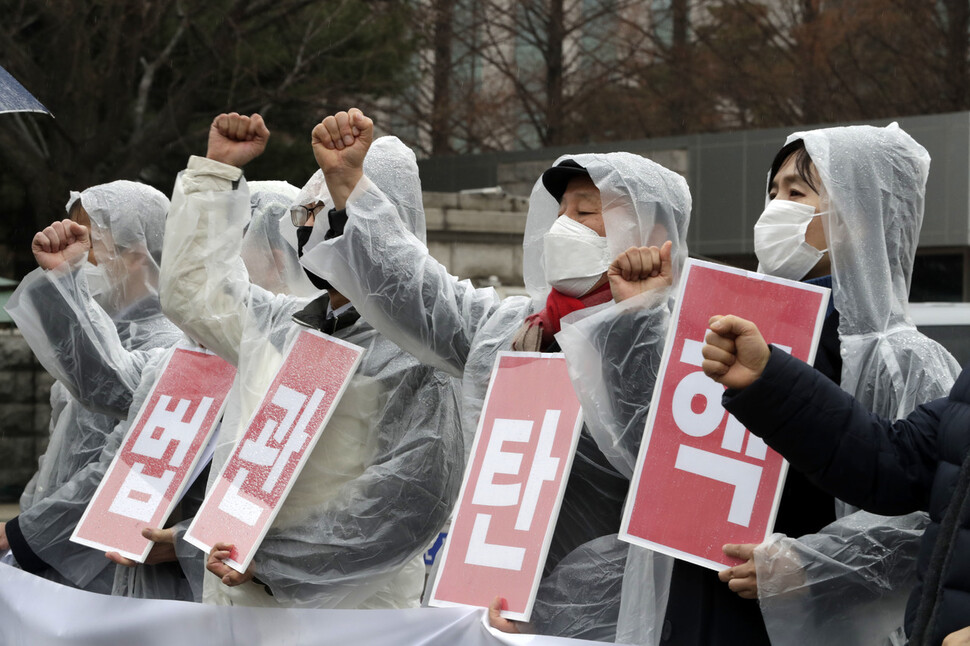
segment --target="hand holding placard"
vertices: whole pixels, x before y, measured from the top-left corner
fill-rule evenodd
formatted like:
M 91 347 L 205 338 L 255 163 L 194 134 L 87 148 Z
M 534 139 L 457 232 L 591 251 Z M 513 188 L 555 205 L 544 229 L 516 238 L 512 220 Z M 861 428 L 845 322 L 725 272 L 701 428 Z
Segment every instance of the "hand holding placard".
M 775 347 L 809 362 L 813 358 L 827 304 L 828 290 L 689 259 L 681 281 L 682 291 L 672 315 L 671 330 L 661 364 L 620 533 L 621 539 L 716 570 L 741 564 L 745 559 L 721 552 L 724 544 L 756 544 L 765 540 L 773 525 L 787 464 L 759 438 L 750 433 L 720 405 L 725 386 L 744 387 L 762 373 L 770 352 L 760 331 L 764 331 Z M 738 316 L 711 317 L 717 311 L 735 312 L 758 320 L 758 326 Z

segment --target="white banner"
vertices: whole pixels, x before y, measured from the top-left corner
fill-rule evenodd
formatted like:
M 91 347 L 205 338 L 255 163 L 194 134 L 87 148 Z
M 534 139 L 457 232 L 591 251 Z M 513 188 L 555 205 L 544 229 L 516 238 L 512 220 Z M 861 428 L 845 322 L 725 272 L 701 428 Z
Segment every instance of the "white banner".
M 507 635 L 495 633 L 483 624 L 484 611 L 476 608 L 420 608 L 401 610 L 328 610 L 255 608 L 216 606 L 174 601 L 148 600 L 107 596 L 73 589 L 24 572 L 8 565 L 0 565 L 0 644 L 39 646 L 157 646 L 264 646 L 346 646 L 351 643 L 378 646 L 455 646 L 493 646 L 503 644 L 528 644 L 536 646 L 594 645 L 600 642 L 527 635 Z

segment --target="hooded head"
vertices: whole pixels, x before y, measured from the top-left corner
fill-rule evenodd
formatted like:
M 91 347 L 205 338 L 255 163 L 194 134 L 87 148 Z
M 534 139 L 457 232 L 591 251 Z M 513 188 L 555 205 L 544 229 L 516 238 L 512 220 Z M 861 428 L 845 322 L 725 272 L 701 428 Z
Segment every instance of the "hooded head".
M 563 169 L 545 173 L 532 190 L 523 246 L 523 272 L 525 284 L 537 308 L 544 302 L 550 290 L 546 267 L 562 262 L 545 262 L 546 236 L 559 217 L 560 203 L 571 181 L 582 182 L 587 175 L 598 190 L 606 243 L 604 253 L 605 264 L 600 271 L 604 271 L 611 260 L 631 246 L 659 246 L 668 239 L 673 242 L 672 253 L 675 283 L 679 278 L 687 253 L 686 236 L 691 206 L 690 194 L 685 180 L 679 175 L 639 155 L 619 153 L 568 155 L 559 158 L 554 165 Z
M 834 304 L 839 313 L 839 334 L 843 365 L 840 386 L 873 412 L 893 420 L 906 415 L 918 404 L 945 395 L 959 370 L 958 364 L 942 346 L 921 334 L 908 319 L 908 291 L 924 211 L 925 189 L 930 160 L 927 151 L 894 123 L 887 127 L 855 126 L 815 130 L 791 135 L 789 142 L 801 139 L 817 171 L 819 182 L 819 209 L 831 260 Z
M 383 136 L 374 141 L 364 159 L 363 172 L 384 194 L 395 206 L 400 217 L 409 231 L 423 243 L 426 243 L 426 227 L 420 178 L 414 153 L 395 136 Z
M 925 190 L 930 160 L 926 150 L 894 123 L 886 127 L 856 126 L 822 129 L 792 134 L 787 141 L 802 140 L 819 176 L 819 205 L 832 267 L 835 306 L 841 315 L 840 334 L 848 335 L 883 331 L 906 320 L 908 296 L 914 260 L 924 212 Z
M 409 231 L 424 244 L 426 240 L 425 218 L 419 173 L 414 153 L 396 137 L 384 136 L 375 140 L 368 151 L 363 164 L 363 172 L 384 194 L 394 205 L 398 214 Z M 315 216 L 311 234 L 305 235 L 303 244 L 299 247 L 301 255 L 321 241 L 334 237 L 327 214 L 333 203 L 328 191 L 322 170 L 318 170 L 301 190 L 291 206 L 311 207 L 321 205 Z M 317 284 L 329 289 L 329 283 L 306 270 L 308 275 L 313 276 Z
M 142 183 L 121 180 L 88 188 L 80 193 L 72 192 L 66 207 L 69 214 L 78 202 L 89 217 L 93 255 L 99 269 L 92 277 L 92 290 L 101 305 L 116 319 L 138 303 L 154 302 L 153 311 L 157 309 L 157 288 L 165 223 L 170 201 L 159 191 Z
M 769 170 L 765 207 L 754 226 L 754 245 L 759 264 L 758 270 L 763 273 L 792 280 L 813 279 L 831 274 L 830 256 L 822 222 L 821 198 L 819 192 L 821 184 L 817 170 L 801 139 L 796 139 L 785 145 L 777 154 Z
M 294 234 L 294 229 L 290 224 L 289 209 L 299 192 L 298 188 L 284 181 L 254 181 L 247 184 L 250 190 L 251 218 L 243 238 L 240 254 L 245 264 L 251 282 L 275 293 L 299 296 L 312 296 L 315 291 L 300 266 L 295 247 L 295 238 L 287 239 L 285 233 Z
M 398 213 L 405 225 L 422 243 L 426 242 L 425 216 L 418 169 L 414 153 L 395 136 L 383 136 L 373 142 L 364 160 L 363 172 L 388 198 L 397 208 Z M 316 228 L 324 229 L 319 234 L 320 241 L 327 228 L 325 215 L 333 206 L 322 170 L 317 170 L 292 201 L 292 207 L 323 205 L 317 216 L 322 227 L 314 226 L 315 231 L 306 246 L 308 250 L 318 239 Z

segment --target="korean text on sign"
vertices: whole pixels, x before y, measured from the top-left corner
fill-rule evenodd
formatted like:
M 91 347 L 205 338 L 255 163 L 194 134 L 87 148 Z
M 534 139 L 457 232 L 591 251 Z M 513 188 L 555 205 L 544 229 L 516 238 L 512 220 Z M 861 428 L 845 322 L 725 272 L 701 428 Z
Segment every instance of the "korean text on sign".
M 529 618 L 582 424 L 581 412 L 562 354 L 514 353 L 501 352 L 496 361 L 456 511 L 430 601 L 433 606 L 468 605 L 487 607 L 495 595 L 502 594 L 509 603 L 502 616 L 525 621 Z
M 141 536 L 144 527 L 162 527 L 178 500 L 219 419 L 235 374 L 233 366 L 210 352 L 179 347 L 169 357 L 130 430 L 72 536 L 71 540 L 100 550 L 113 551 L 143 563 L 153 543 Z
M 726 412 L 720 404 L 724 388 L 703 374 L 701 351 L 711 315 L 734 314 L 755 322 L 769 343 L 809 363 L 813 360 L 830 294 L 826 289 L 689 259 L 682 281 L 682 293 L 678 300 L 657 381 L 620 534 L 622 539 L 716 570 L 739 563 L 721 553 L 725 543 L 762 543 L 772 530 L 787 467 L 785 461 Z
M 234 556 L 225 563 L 241 572 L 245 571 L 318 439 L 358 366 L 363 350 L 356 346 L 308 329 L 300 331 L 247 427 L 186 533 L 185 540 L 207 552 L 218 542 L 230 542 L 235 546 Z

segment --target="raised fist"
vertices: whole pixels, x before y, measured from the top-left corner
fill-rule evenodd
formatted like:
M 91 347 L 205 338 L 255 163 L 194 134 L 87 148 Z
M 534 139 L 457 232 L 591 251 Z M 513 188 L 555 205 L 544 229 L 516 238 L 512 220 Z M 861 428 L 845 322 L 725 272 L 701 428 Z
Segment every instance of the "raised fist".
M 69 219 L 53 222 L 53 223 L 35 235 L 32 241 L 31 248 L 38 265 L 46 270 L 52 269 L 65 262 L 72 264 L 87 256 L 91 248 L 89 228 Z
M 262 154 L 267 144 L 270 134 L 261 116 L 255 112 L 251 117 L 234 113 L 221 114 L 214 119 L 210 127 L 208 141 L 207 158 L 241 168 L 247 163 Z
M 724 316 L 711 316 L 702 352 L 703 360 L 702 367 L 705 374 L 728 388 L 742 389 L 754 382 L 763 372 L 770 356 L 770 351 L 760 332 L 754 323 L 732 315 Z
M 312 130 L 311 141 L 314 155 L 325 176 L 330 193 L 334 199 L 336 208 L 343 208 L 346 200 L 363 174 L 362 168 L 364 159 L 373 140 L 373 121 L 366 117 L 357 107 L 326 117 Z
M 615 301 L 619 302 L 645 292 L 662 290 L 670 286 L 673 280 L 673 273 L 671 257 L 672 242 L 668 241 L 661 247 L 632 247 L 618 256 L 611 264 L 607 271 L 612 293 Z

